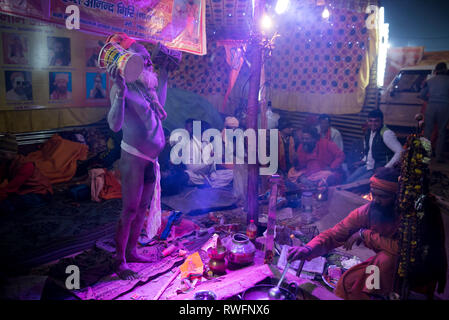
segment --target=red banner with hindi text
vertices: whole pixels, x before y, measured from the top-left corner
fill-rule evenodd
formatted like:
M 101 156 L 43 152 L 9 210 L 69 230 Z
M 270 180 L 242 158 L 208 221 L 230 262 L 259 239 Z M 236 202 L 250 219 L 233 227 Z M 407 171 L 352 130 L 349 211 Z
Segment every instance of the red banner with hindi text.
M 153 42 L 160 42 L 171 48 L 195 54 L 206 55 L 205 16 L 205 0 L 51 0 L 47 1 L 39 0 L 0 0 L 1 7 L 0 11 L 7 13 L 64 25 L 68 16 L 66 10 L 68 6 L 74 5 L 79 8 L 80 16 L 80 30 L 107 36 L 116 32 L 123 32 L 138 40 Z

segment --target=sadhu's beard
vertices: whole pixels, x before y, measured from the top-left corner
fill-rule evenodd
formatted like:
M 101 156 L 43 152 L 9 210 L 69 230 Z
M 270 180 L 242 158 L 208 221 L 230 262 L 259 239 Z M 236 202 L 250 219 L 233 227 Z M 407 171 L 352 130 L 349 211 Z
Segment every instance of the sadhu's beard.
M 61 85 L 63 86 L 56 86 L 56 91 L 58 91 L 58 92 L 63 94 L 67 92 L 67 86 L 65 85 Z
M 155 89 L 158 85 L 158 80 L 157 75 L 156 73 L 145 68 L 144 68 L 138 79 L 146 88 L 151 89 Z
M 390 205 L 386 206 L 382 206 L 378 204 L 373 201 L 373 202 L 370 203 L 370 215 L 373 222 L 378 222 L 382 223 L 388 222 L 392 222 L 395 220 L 396 216 L 395 206 L 394 202 Z
M 307 153 L 312 153 L 312 151 L 313 151 L 315 147 L 315 143 L 303 143 L 303 150 Z

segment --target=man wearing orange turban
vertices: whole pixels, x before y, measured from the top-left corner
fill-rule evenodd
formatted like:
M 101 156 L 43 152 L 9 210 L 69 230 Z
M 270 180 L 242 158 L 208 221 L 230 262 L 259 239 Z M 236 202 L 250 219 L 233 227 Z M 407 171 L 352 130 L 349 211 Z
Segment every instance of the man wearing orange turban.
M 304 246 L 291 248 L 289 252 L 289 261 L 304 259 L 310 260 L 319 256 L 326 254 L 333 249 L 341 246 L 350 251 L 353 245 L 364 243 L 365 247 L 373 250 L 376 254 L 367 260 L 351 268 L 344 273 L 339 280 L 334 293 L 344 299 L 363 300 L 378 296 L 388 296 L 393 290 L 394 279 L 398 255 L 398 227 L 400 220 L 395 211 L 395 202 L 398 189 L 398 175 L 394 169 L 382 168 L 372 177 L 370 185 L 373 201 L 354 210 L 344 219 L 332 228 L 321 233 Z M 378 289 L 374 288 L 367 288 L 366 281 L 370 274 L 366 268 L 371 265 L 378 266 L 380 284 Z
M 395 209 L 396 198 L 398 191 L 398 175 L 394 168 L 378 168 L 377 172 L 370 180 L 372 201 L 354 210 L 344 219 L 332 228 L 321 233 L 304 246 L 290 248 L 288 257 L 289 261 L 301 259 L 310 260 L 325 254 L 334 249 L 341 246 L 350 251 L 355 243 L 359 246 L 362 242 L 365 247 L 374 251 L 375 255 L 363 262 L 352 267 L 341 276 L 335 289 L 335 294 L 344 299 L 355 300 L 388 299 L 391 293 L 398 292 L 395 280 L 399 256 L 399 227 L 401 218 Z M 427 266 L 427 270 L 420 276 L 419 283 L 414 284 L 411 290 L 426 295 L 431 298 L 438 282 L 443 289 L 444 288 L 446 273 L 445 267 L 439 269 L 438 264 L 446 261 L 444 249 L 440 250 L 440 244 L 435 243 L 432 249 L 442 253 L 435 263 Z M 378 285 L 373 285 L 372 278 L 368 279 L 373 273 L 373 266 L 378 268 Z M 434 272 L 429 268 L 443 270 L 439 272 Z M 427 232 L 438 232 L 436 225 L 434 229 Z

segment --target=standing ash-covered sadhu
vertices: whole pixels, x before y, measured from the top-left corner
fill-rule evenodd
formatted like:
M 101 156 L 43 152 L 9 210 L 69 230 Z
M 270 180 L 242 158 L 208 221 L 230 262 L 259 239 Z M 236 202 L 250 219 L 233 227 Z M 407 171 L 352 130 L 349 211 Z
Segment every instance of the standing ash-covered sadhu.
M 108 64 L 108 71 L 114 83 L 110 92 L 111 107 L 107 117 L 110 128 L 116 132 L 122 129 L 123 135 L 121 146 L 120 170 L 122 179 L 122 212 L 116 234 L 116 274 L 123 279 L 131 279 L 137 276 L 126 263 L 133 262 L 151 262 L 148 258 L 137 254 L 136 246 L 143 227 L 149 238 L 155 236 L 161 224 L 160 191 L 160 174 L 158 157 L 165 144 L 165 140 L 162 122 L 167 116 L 163 108 L 166 98 L 169 58 L 160 67 L 159 82 L 150 55 L 143 45 L 139 44 L 122 32 L 109 37 L 107 42 L 113 42 L 132 53 L 140 55 L 144 62 L 143 70 L 137 80 L 128 83 L 121 75 L 120 65 L 114 63 Z
M 408 139 L 406 146 L 406 150 L 403 154 L 400 181 L 400 188 L 398 200 L 398 209 L 401 219 L 399 230 L 399 261 L 396 285 L 402 299 L 406 299 L 411 291 L 419 292 L 431 298 L 437 286 L 438 293 L 443 293 L 446 284 L 447 262 L 444 241 L 444 228 L 440 210 L 435 199 L 429 192 L 429 166 L 431 151 L 431 145 L 427 139 L 412 134 Z

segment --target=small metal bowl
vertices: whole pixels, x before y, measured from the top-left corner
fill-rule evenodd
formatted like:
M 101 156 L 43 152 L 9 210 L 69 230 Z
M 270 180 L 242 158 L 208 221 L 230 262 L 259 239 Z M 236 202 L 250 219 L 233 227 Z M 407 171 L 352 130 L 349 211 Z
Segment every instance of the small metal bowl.
M 216 300 L 217 298 L 215 293 L 211 291 L 205 290 L 201 291 L 199 291 L 195 293 L 194 298 L 194 300 Z

